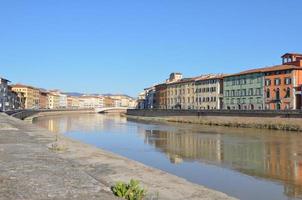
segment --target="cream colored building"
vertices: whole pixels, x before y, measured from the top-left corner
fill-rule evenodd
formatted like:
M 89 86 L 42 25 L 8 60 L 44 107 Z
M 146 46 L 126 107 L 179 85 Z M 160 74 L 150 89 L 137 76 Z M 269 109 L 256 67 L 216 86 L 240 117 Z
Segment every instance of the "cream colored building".
M 39 107 L 39 103 L 40 93 L 39 89 L 35 88 L 34 87 L 20 84 L 15 84 L 17 85 L 12 85 L 12 90 L 18 93 L 22 93 L 24 95 L 25 101 L 25 109 L 38 109 Z
M 80 106 L 80 102 L 78 97 L 72 96 L 68 96 L 67 99 L 67 108 L 74 109 L 78 109 Z
M 60 96 L 58 94 L 50 92 L 48 95 L 48 101 L 49 109 L 58 109 L 60 106 Z
M 167 86 L 167 108 L 170 109 L 194 109 L 195 95 L 195 78 L 187 78 L 176 81 L 168 83 Z
M 195 109 L 222 109 L 223 90 L 223 75 L 221 74 L 208 74 L 210 75 L 205 75 L 201 76 L 195 80 Z
M 95 96 L 86 95 L 78 97 L 79 101 L 79 108 L 90 109 L 104 107 L 104 97 L 100 96 Z

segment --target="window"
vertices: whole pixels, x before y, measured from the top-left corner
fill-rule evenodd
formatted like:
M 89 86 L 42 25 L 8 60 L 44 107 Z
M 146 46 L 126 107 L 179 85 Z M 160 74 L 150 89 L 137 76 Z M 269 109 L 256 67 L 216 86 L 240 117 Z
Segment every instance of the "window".
M 271 84 L 271 80 L 270 79 L 266 79 L 265 82 L 265 83 L 266 86 L 270 86 Z
M 286 77 L 284 81 L 286 85 L 290 85 L 291 83 L 291 78 L 287 77 L 287 79 Z
M 242 96 L 246 96 L 246 89 L 243 89 L 242 92 Z
M 281 80 L 278 78 L 277 77 L 274 81 L 274 84 L 277 86 L 281 84 Z
M 288 88 L 287 87 L 286 92 L 285 98 L 290 98 L 291 94 L 290 93 L 290 88 Z
M 280 100 L 280 90 L 278 89 L 274 92 L 276 93 L 275 97 L 276 95 L 276 100 Z
M 229 90 L 226 90 L 226 94 L 227 98 L 229 95 L 230 97 Z
M 270 98 L 270 89 L 267 89 L 266 94 L 266 98 Z
M 248 91 L 248 95 L 252 96 L 254 92 L 253 89 L 254 88 L 250 88 Z
M 237 91 L 237 96 L 241 96 L 241 90 L 239 88 Z

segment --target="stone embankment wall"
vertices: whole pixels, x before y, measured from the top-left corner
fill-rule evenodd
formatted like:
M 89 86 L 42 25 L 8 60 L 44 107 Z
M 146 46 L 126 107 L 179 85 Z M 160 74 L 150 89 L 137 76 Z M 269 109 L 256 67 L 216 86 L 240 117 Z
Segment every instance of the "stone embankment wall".
M 167 110 L 151 109 L 147 110 L 135 109 L 128 109 L 127 111 L 127 115 L 141 116 L 150 117 L 157 117 L 178 116 L 195 116 L 199 117 L 204 116 L 222 116 L 243 117 L 269 117 L 290 118 L 302 118 L 302 111 L 295 110 L 289 111 L 283 111 L 261 110 L 252 110 L 254 111 L 248 110 Z
M 183 110 L 128 110 L 127 113 L 128 118 L 131 119 L 141 120 L 153 122 L 167 122 L 188 123 L 204 125 L 219 126 L 232 127 L 249 128 L 270 129 L 274 130 L 297 131 L 302 131 L 302 113 L 295 111 L 282 112 L 266 111 L 205 111 Z
M 4 112 L 7 114 L 11 116 L 22 120 L 29 117 L 40 114 L 41 115 L 56 115 L 60 114 L 77 113 L 94 113 L 94 110 L 92 109 L 58 109 L 54 110 L 44 109 L 28 109 L 24 110 L 16 110 Z

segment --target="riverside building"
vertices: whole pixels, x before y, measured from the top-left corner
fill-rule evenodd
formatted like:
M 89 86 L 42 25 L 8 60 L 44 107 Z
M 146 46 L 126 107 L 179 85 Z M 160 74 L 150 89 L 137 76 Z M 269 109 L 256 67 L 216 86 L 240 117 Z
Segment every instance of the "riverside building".
M 17 93 L 23 93 L 23 95 L 25 99 L 25 109 L 38 109 L 39 107 L 39 102 L 40 98 L 39 97 L 40 93 L 39 89 L 35 88 L 34 87 L 20 84 L 15 84 L 17 85 L 12 85 L 12 90 L 16 92 Z
M 1 78 L 0 76 L 0 111 L 5 111 L 7 106 L 8 106 L 8 97 L 7 99 L 8 93 L 8 84 L 10 81 L 4 78 Z
M 283 61 L 282 65 L 265 68 L 263 70 L 265 77 L 264 94 L 265 92 L 265 108 L 271 110 L 280 110 L 297 109 L 301 109 L 301 101 L 302 95 L 301 97 L 302 79 L 302 54 L 294 54 L 288 53 L 282 56 Z
M 214 75 L 210 74 L 211 75 L 205 75 L 201 76 L 195 80 L 195 104 L 194 108 L 197 109 L 222 109 L 223 105 L 223 75 L 221 74 Z
M 194 85 L 195 79 L 193 78 L 186 78 L 170 83 L 167 84 L 167 108 L 170 109 L 195 109 L 194 105 L 195 97 L 195 83 Z
M 165 83 L 157 85 L 155 87 L 155 101 L 154 108 L 159 109 L 167 109 L 167 84 Z

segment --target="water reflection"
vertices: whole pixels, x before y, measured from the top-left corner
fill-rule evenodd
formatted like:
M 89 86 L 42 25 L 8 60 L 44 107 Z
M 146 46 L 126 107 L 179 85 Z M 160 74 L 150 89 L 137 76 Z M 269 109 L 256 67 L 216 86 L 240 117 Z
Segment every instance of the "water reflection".
M 302 139 L 300 135 L 295 133 L 265 131 L 245 129 L 229 129 L 218 127 L 205 127 L 190 125 L 169 125 L 149 124 L 132 121 L 129 121 L 125 118 L 116 116 L 90 115 L 71 115 L 69 116 L 63 116 L 39 118 L 35 123 L 54 132 L 71 134 L 70 136 L 115 152 L 150 165 L 157 167 L 188 179 L 194 182 L 206 185 L 242 199 L 302 199 L 302 152 L 301 145 Z M 220 167 L 211 169 L 213 172 L 208 177 L 215 177 L 215 173 L 221 168 L 235 170 L 239 174 L 232 174 L 227 178 L 237 180 L 235 176 L 240 176 L 241 183 L 235 181 L 227 187 L 225 183 L 213 180 L 206 180 L 199 170 L 204 170 L 206 167 L 200 168 L 204 163 Z M 259 192 L 259 194 L 248 193 L 249 188 L 244 188 L 244 184 L 257 188 L 263 190 L 263 193 Z M 165 155 L 172 164 L 168 165 L 161 156 Z M 256 179 L 251 181 L 248 177 L 255 177 Z M 117 133 L 117 135 L 109 134 L 107 133 Z M 104 133 L 102 134 L 92 134 L 90 133 Z M 119 143 L 119 138 L 123 139 Z M 279 185 L 284 187 L 279 189 Z M 189 176 L 190 172 L 194 175 Z
M 249 175 L 274 180 L 282 181 L 284 184 L 284 193 L 290 197 L 302 197 L 302 162 L 301 157 L 302 153 L 301 146 L 301 136 L 291 133 L 277 133 L 269 134 L 264 131 L 251 135 L 251 131 L 245 130 L 243 135 L 241 132 L 234 134 L 220 134 L 216 133 L 208 134 L 205 133 L 201 134 L 192 133 L 192 130 L 183 130 L 180 132 L 175 132 L 155 130 L 146 130 L 146 137 L 145 141 L 149 144 L 161 149 L 170 159 L 172 163 L 179 163 L 184 161 L 194 161 L 199 160 L 203 162 L 209 162 L 213 164 L 221 164 Z

